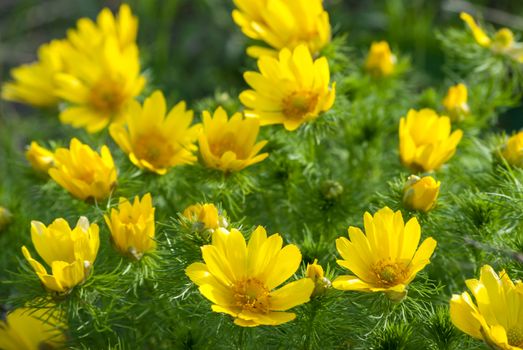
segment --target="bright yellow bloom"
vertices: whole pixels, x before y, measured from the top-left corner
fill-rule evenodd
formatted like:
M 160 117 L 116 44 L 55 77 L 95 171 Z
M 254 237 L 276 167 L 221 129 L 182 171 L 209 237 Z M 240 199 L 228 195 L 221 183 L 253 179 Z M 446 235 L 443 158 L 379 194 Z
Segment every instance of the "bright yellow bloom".
M 467 103 L 468 95 L 467 87 L 462 83 L 458 84 L 450 87 L 443 101 L 443 105 L 446 111 L 453 121 L 457 121 L 462 120 L 465 116 L 469 114 L 470 110 Z
M 0 206 L 0 231 L 1 231 L 10 223 L 12 219 L 12 215 L 10 211 L 7 208 Z
M 69 149 L 63 148 L 57 149 L 55 153 L 55 166 L 49 170 L 49 174 L 57 183 L 76 197 L 83 200 L 93 198 L 97 200 L 101 200 L 107 198 L 116 184 L 117 178 L 117 173 L 112 156 L 107 146 L 101 147 L 101 154 L 99 154 L 87 145 L 81 143 L 78 139 L 72 138 Z
M 4 83 L 2 90 L 2 99 L 20 102 L 40 107 L 47 107 L 57 105 L 59 100 L 55 93 L 55 75 L 65 69 L 64 54 L 67 44 L 65 40 L 54 40 L 47 44 L 43 44 L 38 51 L 38 61 L 28 64 L 22 65 L 11 70 L 11 75 L 15 81 Z
M 99 227 L 95 224 L 89 224 L 87 217 L 80 217 L 75 228 L 71 230 L 69 224 L 62 218 L 57 219 L 47 227 L 43 223 L 36 221 L 31 221 L 31 239 L 36 250 L 39 255 L 51 269 L 51 274 L 48 273 L 45 267 L 33 258 L 26 247 L 22 246 L 22 252 L 35 271 L 47 290 L 64 293 L 86 280 L 90 272 L 99 248 Z
M 251 327 L 261 325 L 278 325 L 293 320 L 296 315 L 285 311 L 298 305 L 308 302 L 315 285 L 310 278 L 306 278 L 292 282 L 277 290 L 275 288 L 290 278 L 297 270 L 301 261 L 301 253 L 295 245 L 288 245 L 282 248 L 283 240 L 279 234 L 275 234 L 268 237 L 264 228 L 260 226 L 253 232 L 247 245 L 241 232 L 235 229 L 230 231 L 220 228 L 214 231 L 212 239 L 212 244 L 201 247 L 204 263 L 197 262 L 192 264 L 186 269 L 186 273 L 193 282 L 199 286 L 199 292 L 213 303 L 212 310 L 216 312 L 225 313 L 234 317 L 235 324 L 246 327 Z
M 399 147 L 401 162 L 406 166 L 415 171 L 432 171 L 438 169 L 454 155 L 457 146 L 461 139 L 463 134 L 461 130 L 456 130 L 451 135 L 451 123 L 449 118 L 445 116 L 439 117 L 437 113 L 431 109 L 423 109 L 419 111 L 410 109 L 406 117 L 401 117 L 399 129 Z
M 470 279 L 465 282 L 475 298 L 475 303 L 467 291 L 459 295 L 453 295 L 450 304 L 450 314 L 452 321 L 457 328 L 475 338 L 483 340 L 494 349 L 505 350 L 523 350 L 523 282 L 519 281 L 513 282 L 503 270 L 498 276 L 491 266 L 486 265 L 481 268 L 480 279 Z
M 36 142 L 32 141 L 30 145 L 27 149 L 25 155 L 27 159 L 31 165 L 35 170 L 40 172 L 47 173 L 50 168 L 54 165 L 54 154 L 49 150 L 41 146 Z
M 226 172 L 243 170 L 246 167 L 259 162 L 268 157 L 268 153 L 257 154 L 267 144 L 267 140 L 256 143 L 256 139 L 259 131 L 259 122 L 255 119 L 244 119 L 240 113 L 235 113 L 229 120 L 226 112 L 222 107 L 218 107 L 213 116 L 207 111 L 203 111 L 203 132 L 200 133 L 199 140 L 200 153 L 206 166 Z
M 337 289 L 370 292 L 384 292 L 393 300 L 400 300 L 406 296 L 406 287 L 424 267 L 430 263 L 430 258 L 436 246 L 436 242 L 432 237 L 426 238 L 419 247 L 421 229 L 415 217 L 404 223 L 401 211 L 394 212 L 386 206 L 376 212 L 373 217 L 368 211 L 364 215 L 364 222 L 365 234 L 357 227 L 349 227 L 348 231 L 350 240 L 344 237 L 336 239 L 336 248 L 344 260 L 336 260 L 339 265 L 351 271 L 355 275 L 345 275 L 337 277 L 333 282 L 333 287 Z
M 410 175 L 405 185 L 403 191 L 403 202 L 406 207 L 410 209 L 426 212 L 430 211 L 435 205 L 438 197 L 440 186 L 440 181 L 436 181 L 432 176 L 426 176 L 422 178 L 415 175 Z
M 373 76 L 378 77 L 382 77 L 387 76 L 393 73 L 396 63 L 396 56 L 392 54 L 389 45 L 386 41 L 382 41 L 378 42 L 372 42 L 365 64 L 365 69 Z
M 191 205 L 184 210 L 182 215 L 191 221 L 197 223 L 203 227 L 203 229 L 207 229 L 214 230 L 220 227 L 227 228 L 227 222 L 225 218 L 219 214 L 218 208 L 214 204 L 208 203 L 198 204 Z
M 322 0 L 234 0 L 237 9 L 233 11 L 232 15 L 235 22 L 242 30 L 245 35 L 250 38 L 263 41 L 272 48 L 253 46 L 249 47 L 247 51 L 248 55 L 258 58 L 265 55 L 276 56 L 278 51 L 284 48 L 293 49 L 301 44 L 306 45 L 314 55 L 329 43 L 331 38 L 331 29 L 328 13 L 324 10 Z
M 161 175 L 165 174 L 170 167 L 183 164 L 191 164 L 197 161 L 196 156 L 192 153 L 198 149 L 195 144 L 201 124 L 191 126 L 193 118 L 193 111 L 187 110 L 185 102 L 179 102 L 167 115 L 166 102 L 163 94 L 159 91 L 155 91 L 150 97 L 146 99 L 142 108 L 137 101 L 131 102 L 126 119 L 127 125 L 112 124 L 110 128 L 111 136 L 124 152 L 129 155 L 131 162 L 140 168 L 149 170 Z
M 132 204 L 129 200 L 122 197 L 119 201 L 118 209 L 112 208 L 110 215 L 104 215 L 104 219 L 111 232 L 111 240 L 115 248 L 123 254 L 138 260 L 146 253 L 156 249 L 155 232 L 155 209 L 152 205 L 152 198 L 149 192 L 143 196 L 142 201 L 136 195 Z
M 0 348 L 4 350 L 30 350 L 53 349 L 62 348 L 65 343 L 66 338 L 62 330 L 63 324 L 53 315 L 49 315 L 49 311 L 45 308 L 34 309 L 26 308 L 18 308 L 8 313 L 5 321 L 0 319 Z
M 465 12 L 461 12 L 460 17 L 469 27 L 476 41 L 480 46 L 491 49 L 494 52 L 504 54 L 521 63 L 523 63 L 523 44 L 521 43 L 515 42 L 513 32 L 507 28 L 502 28 L 495 33 L 493 38 L 491 39 L 480 26 L 478 26 L 472 16 Z
M 517 167 L 523 167 L 523 131 L 521 131 L 516 134 L 510 137 L 500 153 L 510 165 Z
M 317 264 L 317 260 L 316 258 L 312 264 L 307 264 L 306 277 L 311 279 L 314 282 L 315 286 L 314 290 L 311 296 L 315 296 L 324 294 L 327 288 L 331 286 L 330 280 L 325 277 L 323 269 L 321 265 Z
M 286 129 L 291 131 L 297 129 L 301 124 L 318 118 L 321 113 L 329 110 L 333 105 L 335 98 L 335 83 L 329 88 L 330 74 L 328 60 L 324 57 L 314 60 L 306 46 L 300 45 L 292 52 L 286 48 L 279 52 L 279 58 L 264 56 L 257 61 L 260 73 L 251 71 L 244 73 L 244 79 L 252 89 L 243 91 L 239 97 L 247 109 L 245 113 L 247 117 L 259 118 L 261 125 L 283 124 Z

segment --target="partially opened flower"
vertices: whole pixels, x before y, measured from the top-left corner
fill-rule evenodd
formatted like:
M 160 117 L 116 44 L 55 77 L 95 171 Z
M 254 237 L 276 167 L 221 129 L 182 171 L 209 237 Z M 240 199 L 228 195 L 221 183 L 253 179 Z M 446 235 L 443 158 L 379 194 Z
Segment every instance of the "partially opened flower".
M 234 113 L 229 120 L 226 112 L 222 107 L 218 107 L 213 116 L 207 111 L 203 111 L 203 130 L 200 134 L 199 139 L 200 152 L 204 162 L 207 167 L 217 169 L 226 172 L 239 171 L 250 165 L 260 162 L 268 157 L 268 153 L 258 154 L 263 147 L 267 144 L 267 141 L 256 142 L 259 131 L 259 121 L 255 119 L 243 118 L 241 113 Z
M 501 154 L 504 159 L 511 165 L 517 167 L 523 167 L 523 131 L 521 131 L 511 136 L 501 150 Z
M 31 239 L 38 254 L 51 269 L 51 273 L 40 263 L 33 258 L 26 247 L 22 246 L 22 252 L 35 271 L 45 288 L 51 291 L 63 293 L 84 282 L 91 270 L 99 248 L 99 227 L 95 224 L 89 224 L 87 217 L 80 217 L 75 228 L 71 229 L 67 221 L 61 218 L 57 219 L 47 227 L 39 221 L 31 221 Z
M 331 282 L 325 275 L 322 266 L 317 263 L 317 259 L 316 258 L 312 264 L 307 264 L 306 273 L 306 277 L 311 279 L 314 282 L 315 286 L 314 290 L 311 296 L 319 296 L 324 294 L 329 287 L 331 287 Z
M 406 207 L 410 209 L 426 212 L 430 211 L 435 205 L 439 194 L 440 182 L 435 180 L 432 176 L 426 176 L 421 178 L 415 175 L 410 175 L 405 185 L 403 191 L 403 202 Z
M 0 320 L 0 349 L 7 350 L 26 350 L 61 349 L 65 344 L 66 338 L 63 331 L 64 325 L 54 314 L 49 314 L 49 309 L 45 308 L 32 309 L 30 308 L 18 308 L 8 312 L 4 320 Z
M 473 300 L 468 292 L 464 292 L 460 295 L 454 294 L 450 302 L 450 314 L 452 321 L 457 328 L 475 338 L 483 340 L 493 349 L 508 350 L 523 350 L 523 282 L 519 281 L 513 282 L 503 270 L 499 275 L 488 265 L 485 265 L 481 268 L 480 279 L 468 279 L 466 283 L 474 298 Z
M 81 143 L 78 139 L 72 138 L 69 149 L 63 148 L 57 149 L 55 153 L 55 164 L 53 168 L 49 169 L 49 174 L 57 183 L 76 197 L 83 200 L 90 199 L 101 200 L 107 198 L 116 184 L 117 177 L 117 173 L 114 162 L 108 147 L 104 145 L 101 150 L 101 154 L 97 153 L 87 145 Z
M 59 99 L 55 92 L 55 75 L 65 70 L 64 55 L 64 51 L 68 45 L 65 40 L 54 40 L 47 44 L 43 44 L 38 50 L 38 61 L 28 64 L 22 65 L 11 70 L 11 75 L 15 81 L 7 82 L 2 86 L 2 99 L 19 102 L 39 107 L 48 107 L 58 105 Z
M 378 210 L 373 216 L 367 211 L 364 215 L 364 223 L 365 233 L 357 227 L 349 227 L 348 231 L 350 240 L 344 237 L 339 238 L 335 241 L 337 249 L 343 260 L 336 260 L 339 265 L 351 271 L 354 275 L 345 275 L 337 277 L 333 282 L 333 287 L 337 289 L 367 292 L 384 292 L 391 300 L 401 300 L 406 296 L 408 284 L 414 279 L 417 273 L 430 263 L 430 258 L 436 246 L 436 241 L 430 237 L 424 240 L 418 248 L 421 232 L 420 225 L 415 217 L 404 223 L 401 211 L 394 212 L 387 207 Z
M 246 36 L 252 39 L 263 41 L 272 48 L 256 46 L 249 47 L 247 52 L 250 56 L 258 58 L 265 55 L 271 55 L 276 56 L 278 51 L 284 48 L 292 49 L 302 44 L 308 47 L 312 53 L 316 54 L 331 41 L 331 29 L 328 13 L 323 9 L 323 0 L 295 0 L 291 1 L 279 0 L 234 0 L 236 7 L 232 14 L 234 20 Z
M 214 204 L 210 203 L 202 203 L 204 204 L 197 203 L 199 204 L 190 205 L 184 210 L 182 215 L 195 224 L 202 226 L 202 229 L 207 229 L 214 230 L 220 227 L 227 228 L 227 221 L 225 217 L 220 215 L 218 208 Z
M 114 124 L 110 126 L 110 134 L 115 141 L 128 156 L 132 163 L 141 168 L 163 175 L 173 166 L 194 163 L 197 159 L 193 152 L 197 150 L 195 143 L 200 129 L 200 124 L 191 126 L 193 118 L 193 111 L 187 110 L 185 102 L 180 102 L 167 113 L 166 101 L 161 91 L 156 91 L 144 101 L 143 107 L 136 101 L 131 102 L 126 119 L 126 125 Z
M 328 111 L 333 105 L 335 98 L 335 83 L 330 86 L 330 74 L 328 60 L 324 57 L 313 60 L 311 54 L 306 46 L 300 45 L 292 51 L 284 49 L 280 52 L 278 58 L 263 56 L 258 61 L 259 72 L 246 72 L 243 77 L 252 89 L 243 91 L 239 97 L 246 109 L 245 113 L 246 117 L 251 117 L 260 119 L 260 125 L 283 124 L 286 129 L 291 131 L 296 129 L 302 124 L 318 118 L 322 112 Z
M 141 200 L 136 195 L 132 204 L 127 198 L 120 198 L 118 208 L 111 209 L 110 215 L 103 215 L 111 234 L 111 240 L 115 248 L 123 254 L 138 260 L 146 253 L 154 250 L 156 246 L 155 235 L 155 221 L 154 217 L 155 209 L 152 205 L 152 198 L 148 192 Z
M 468 94 L 467 87 L 463 83 L 459 83 L 449 88 L 447 93 L 443 101 L 443 105 L 446 111 L 453 120 L 458 121 L 464 119 L 468 115 L 470 111 L 469 107 L 467 103 L 468 98 Z
M 461 11 L 460 17 L 468 26 L 472 32 L 474 38 L 479 45 L 483 47 L 488 48 L 494 52 L 506 55 L 523 64 L 523 43 L 515 42 L 513 32 L 507 28 L 502 28 L 497 31 L 492 38 L 479 26 L 476 23 L 474 19 L 470 14 Z
M 204 263 L 197 262 L 192 264 L 186 269 L 186 273 L 193 282 L 199 286 L 199 292 L 213 303 L 212 307 L 213 311 L 231 315 L 237 325 L 247 327 L 262 325 L 278 325 L 293 320 L 297 315 L 286 311 L 298 305 L 308 302 L 315 285 L 311 279 L 307 278 L 291 282 L 279 289 L 274 289 L 290 278 L 297 270 L 301 261 L 301 253 L 295 245 L 288 245 L 282 248 L 283 241 L 279 234 L 275 234 L 268 237 L 264 228 L 260 226 L 253 232 L 247 245 L 242 233 L 234 228 L 230 232 L 222 228 L 214 231 L 211 245 L 206 245 L 201 248 Z
M 461 130 L 457 130 L 451 133 L 451 123 L 449 118 L 445 116 L 439 116 L 433 109 L 423 109 L 419 111 L 410 109 L 406 117 L 401 117 L 399 129 L 399 147 L 401 162 L 414 171 L 433 171 L 438 169 L 454 155 L 457 146 L 461 139 L 463 134 Z
M 48 170 L 54 165 L 54 153 L 51 151 L 41 146 L 36 142 L 32 141 L 30 145 L 27 149 L 25 155 L 27 159 L 33 168 L 37 171 L 47 174 Z
M 381 41 L 379 42 L 374 42 L 372 43 L 367 57 L 365 63 L 365 67 L 366 71 L 370 74 L 375 77 L 384 77 L 392 74 L 394 70 L 396 63 L 396 56 L 392 54 L 389 45 L 386 41 Z

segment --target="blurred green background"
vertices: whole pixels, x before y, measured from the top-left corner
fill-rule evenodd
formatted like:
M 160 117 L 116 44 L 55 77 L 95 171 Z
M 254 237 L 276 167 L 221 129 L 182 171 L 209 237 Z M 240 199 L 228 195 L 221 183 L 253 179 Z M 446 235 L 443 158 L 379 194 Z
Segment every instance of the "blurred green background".
M 247 40 L 233 22 L 230 15 L 233 5 L 232 0 L 131 0 L 130 4 L 140 20 L 139 35 L 138 39 L 144 67 L 149 78 L 150 87 L 162 89 L 170 100 L 185 99 L 191 101 L 212 95 L 217 91 L 225 91 L 235 94 L 244 87 L 241 72 L 253 62 L 243 53 Z M 464 10 L 483 17 L 496 26 L 509 26 L 519 34 L 523 29 L 523 1 L 503 0 L 480 1 L 392 0 L 371 1 L 351 0 L 326 0 L 325 5 L 330 14 L 334 33 L 348 33 L 347 42 L 363 56 L 372 40 L 388 40 L 394 49 L 411 57 L 414 68 L 421 72 L 426 86 L 437 85 L 444 78 L 441 70 L 444 59 L 435 36 L 435 31 L 446 26 L 463 26 L 457 14 Z M 4 81 L 9 78 L 9 69 L 20 64 L 34 60 L 38 46 L 54 38 L 63 38 L 68 27 L 74 26 L 77 19 L 86 16 L 94 19 L 102 7 L 118 8 L 120 1 L 81 0 L 0 0 L 0 80 Z M 522 108 L 514 108 L 500 118 L 500 127 L 511 129 L 522 127 Z

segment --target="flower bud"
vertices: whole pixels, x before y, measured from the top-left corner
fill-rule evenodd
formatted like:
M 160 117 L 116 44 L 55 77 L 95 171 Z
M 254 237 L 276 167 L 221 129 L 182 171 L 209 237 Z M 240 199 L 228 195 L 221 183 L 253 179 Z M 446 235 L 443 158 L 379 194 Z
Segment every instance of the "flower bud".
M 220 227 L 226 228 L 228 224 L 226 217 L 220 215 L 218 208 L 213 204 L 207 203 L 201 204 L 197 203 L 188 207 L 184 210 L 182 215 L 188 219 L 193 223 L 193 228 L 198 231 L 208 230 L 214 230 Z
M 464 84 L 460 83 L 449 88 L 446 96 L 443 101 L 443 105 L 447 113 L 453 121 L 458 121 L 462 120 L 469 114 L 470 110 L 468 104 L 467 105 L 468 93 L 467 88 Z
M 422 178 L 415 175 L 410 175 L 404 187 L 403 194 L 403 202 L 406 207 L 410 209 L 426 212 L 430 211 L 434 207 L 439 193 L 440 183 L 430 176 L 426 176 Z
M 511 165 L 517 167 L 523 167 L 523 131 L 520 132 L 510 137 L 507 142 L 503 147 L 501 151 L 502 157 Z
M 47 172 L 54 164 L 54 154 L 49 150 L 45 148 L 40 146 L 37 142 L 33 141 L 27 148 L 25 155 L 30 164 L 31 164 L 32 168 L 39 172 L 47 174 Z
M 323 182 L 321 186 L 321 192 L 324 198 L 329 200 L 333 200 L 338 198 L 339 197 L 340 197 L 343 192 L 344 188 L 343 187 L 339 182 L 331 180 L 326 180 L 328 181 Z
M 366 71 L 370 74 L 375 77 L 382 77 L 387 76 L 393 73 L 396 63 L 396 57 L 392 53 L 390 49 L 389 45 L 385 40 L 380 42 L 373 42 L 370 49 L 365 63 L 365 67 Z
M 313 263 L 307 265 L 306 277 L 312 279 L 315 284 L 314 290 L 311 296 L 316 296 L 323 295 L 327 289 L 331 287 L 331 281 L 324 276 L 324 272 L 322 267 L 317 262 L 316 258 Z

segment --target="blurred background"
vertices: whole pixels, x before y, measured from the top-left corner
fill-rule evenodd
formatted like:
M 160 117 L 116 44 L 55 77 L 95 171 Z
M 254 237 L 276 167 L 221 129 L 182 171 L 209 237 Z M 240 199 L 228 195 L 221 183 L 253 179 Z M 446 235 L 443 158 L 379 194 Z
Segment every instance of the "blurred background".
M 244 53 L 247 40 L 231 20 L 232 0 L 130 0 L 130 5 L 140 21 L 138 42 L 141 50 L 143 66 L 147 73 L 150 86 L 162 89 L 170 100 L 185 99 L 191 101 L 214 95 L 215 91 L 225 91 L 234 94 L 244 87 L 241 71 L 253 63 Z M 400 54 L 410 56 L 413 67 L 421 72 L 426 86 L 437 85 L 443 79 L 442 68 L 444 57 L 435 36 L 436 31 L 447 26 L 463 26 L 458 15 L 461 10 L 480 16 L 497 27 L 502 26 L 510 27 L 517 33 L 523 32 L 523 1 L 505 0 L 449 1 L 425 0 L 325 0 L 325 5 L 330 14 L 334 33 L 347 33 L 347 43 L 363 56 L 373 40 L 387 40 Z M 121 1 L 81 0 L 0 0 L 0 81 L 8 80 L 11 67 L 34 60 L 38 46 L 55 38 L 63 38 L 67 29 L 74 26 L 77 19 L 86 16 L 94 19 L 103 6 L 117 9 Z M 499 121 L 501 128 L 512 130 L 522 127 L 522 109 L 518 107 L 506 112 Z M 17 111 L 27 107 L 15 106 Z

